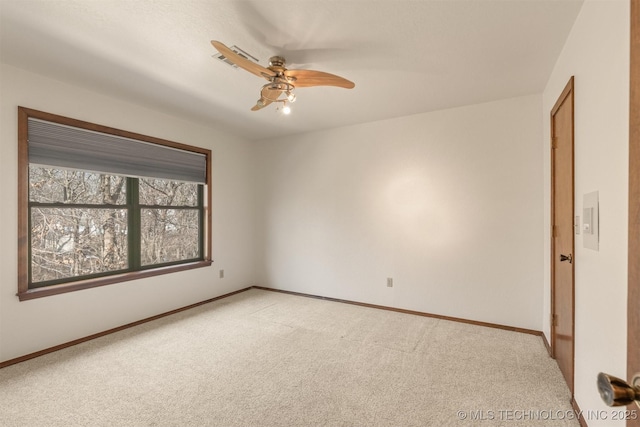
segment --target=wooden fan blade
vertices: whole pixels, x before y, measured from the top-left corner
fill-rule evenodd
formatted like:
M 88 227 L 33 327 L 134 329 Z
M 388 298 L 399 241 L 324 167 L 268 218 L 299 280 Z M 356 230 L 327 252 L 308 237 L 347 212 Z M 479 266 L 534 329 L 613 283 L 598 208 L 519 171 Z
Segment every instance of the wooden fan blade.
M 285 70 L 284 73 L 286 77 L 295 77 L 293 84 L 296 88 L 302 87 L 323 86 L 335 86 L 350 89 L 355 87 L 354 83 L 342 77 L 332 74 L 324 72 L 311 70 Z
M 251 109 L 251 111 L 257 111 L 265 107 L 271 103 L 272 102 L 262 99 L 260 99 Z
M 211 43 L 215 49 L 229 60 L 239 67 L 244 69 L 260 77 L 262 77 L 268 80 L 276 75 L 273 71 L 266 68 L 237 54 L 221 42 L 212 40 Z

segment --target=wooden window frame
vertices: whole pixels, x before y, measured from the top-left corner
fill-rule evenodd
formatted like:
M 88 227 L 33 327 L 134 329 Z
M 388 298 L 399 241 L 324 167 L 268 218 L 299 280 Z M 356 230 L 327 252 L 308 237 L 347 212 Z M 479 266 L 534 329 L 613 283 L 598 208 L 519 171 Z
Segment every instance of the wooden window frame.
M 212 264 L 211 253 L 212 242 L 211 223 L 211 208 L 212 204 L 211 187 L 211 150 L 126 131 L 18 106 L 18 290 L 17 295 L 20 301 L 43 297 L 149 277 L 209 266 Z M 131 139 L 197 153 L 205 155 L 206 161 L 205 193 L 203 199 L 203 237 L 202 260 L 149 268 L 85 279 L 47 286 L 30 288 L 29 283 L 29 235 L 29 165 L 28 118 L 33 118 Z

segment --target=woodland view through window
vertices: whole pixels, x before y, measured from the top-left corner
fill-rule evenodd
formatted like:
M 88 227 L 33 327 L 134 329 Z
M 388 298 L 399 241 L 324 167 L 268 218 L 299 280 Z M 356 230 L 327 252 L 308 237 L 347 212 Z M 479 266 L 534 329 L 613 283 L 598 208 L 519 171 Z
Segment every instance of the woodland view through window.
M 202 266 L 210 264 L 210 222 L 208 212 L 210 200 L 204 196 L 211 177 L 208 170 L 210 151 L 113 129 L 26 109 L 20 107 L 20 170 L 19 191 L 21 196 L 19 234 L 19 298 L 26 299 Z

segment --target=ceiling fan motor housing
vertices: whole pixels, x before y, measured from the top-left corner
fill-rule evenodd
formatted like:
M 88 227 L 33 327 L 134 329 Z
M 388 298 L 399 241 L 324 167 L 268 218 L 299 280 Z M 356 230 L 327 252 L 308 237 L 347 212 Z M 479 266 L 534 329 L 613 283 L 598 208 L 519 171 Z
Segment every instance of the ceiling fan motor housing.
M 269 62 L 269 66 L 274 68 L 276 69 L 280 69 L 284 70 L 286 63 L 285 58 L 284 58 L 280 56 L 274 56 L 270 58 Z

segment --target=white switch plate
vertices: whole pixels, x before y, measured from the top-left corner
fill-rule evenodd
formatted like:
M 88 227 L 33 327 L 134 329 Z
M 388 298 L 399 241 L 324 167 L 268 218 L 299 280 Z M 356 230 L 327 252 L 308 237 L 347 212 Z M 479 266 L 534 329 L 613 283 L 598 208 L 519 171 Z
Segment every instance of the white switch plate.
M 584 194 L 583 199 L 583 247 L 598 251 L 599 249 L 599 195 L 598 191 Z

